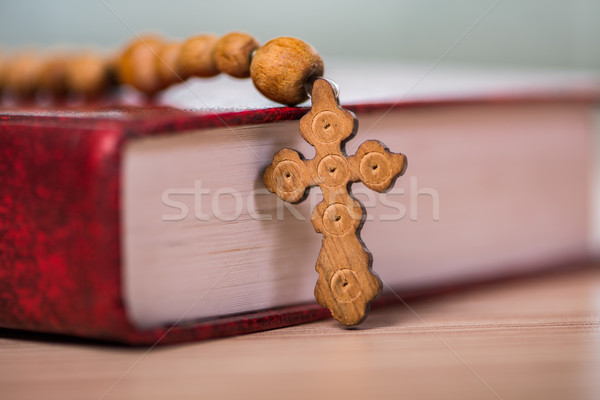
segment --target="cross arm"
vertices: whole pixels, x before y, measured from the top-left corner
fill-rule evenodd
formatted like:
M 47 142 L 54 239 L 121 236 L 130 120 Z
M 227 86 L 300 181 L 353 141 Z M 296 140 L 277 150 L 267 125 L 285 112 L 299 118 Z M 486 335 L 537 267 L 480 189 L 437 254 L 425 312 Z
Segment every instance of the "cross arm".
M 391 187 L 395 179 L 406 171 L 407 163 L 406 155 L 399 153 L 391 153 L 381 142 L 374 140 L 370 140 L 361 144 L 355 155 L 349 158 L 349 163 L 353 181 L 361 181 L 369 188 L 378 192 L 383 192 Z
M 274 193 L 283 200 L 292 203 L 296 203 L 303 200 L 307 188 L 312 184 L 313 178 L 306 161 L 303 160 L 298 152 L 285 148 L 275 154 L 272 162 L 267 168 L 263 176 L 263 180 L 266 187 L 269 191 Z

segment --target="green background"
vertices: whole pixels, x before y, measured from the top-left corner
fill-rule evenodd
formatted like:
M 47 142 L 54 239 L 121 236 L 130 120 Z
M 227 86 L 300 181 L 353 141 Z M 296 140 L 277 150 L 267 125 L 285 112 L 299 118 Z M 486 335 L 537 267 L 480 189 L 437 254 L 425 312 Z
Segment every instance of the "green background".
M 257 36 L 262 42 L 277 36 L 298 36 L 317 48 L 326 60 L 330 57 L 382 59 L 434 62 L 443 57 L 443 63 L 507 66 L 578 68 L 600 70 L 600 1 L 586 0 L 558 1 L 518 0 L 400 1 L 328 1 L 324 0 L 270 1 L 224 1 L 218 2 L 173 0 L 167 1 L 143 0 L 61 0 L 47 1 L 22 0 L 18 1 L 0 1 L 0 44 L 5 50 L 27 45 L 44 46 L 64 44 L 82 46 L 119 47 L 132 37 L 133 33 L 158 32 L 172 38 L 182 38 L 202 32 L 224 33 L 231 30 L 244 30 Z

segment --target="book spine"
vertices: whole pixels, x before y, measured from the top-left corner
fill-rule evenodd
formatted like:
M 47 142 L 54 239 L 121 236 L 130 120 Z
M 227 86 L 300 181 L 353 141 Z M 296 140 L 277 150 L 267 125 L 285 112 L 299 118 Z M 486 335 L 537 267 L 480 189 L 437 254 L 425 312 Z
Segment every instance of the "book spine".
M 59 123 L 46 123 L 42 117 L 35 122 L 14 120 L 4 121 L 0 129 L 0 283 L 0 327 L 115 339 L 130 329 L 121 302 L 119 220 L 119 157 L 122 135 L 118 129 L 96 129 L 92 127 L 64 127 Z
M 229 336 L 283 327 L 330 317 L 329 311 L 315 304 L 309 304 L 175 326 L 139 331 L 128 321 L 122 297 L 120 218 L 120 177 L 121 151 L 129 125 L 116 123 L 95 123 L 93 119 L 86 120 L 85 124 L 59 123 L 41 118 L 23 120 L 2 116 L 3 122 L 0 127 L 0 328 L 5 328 L 74 336 L 139 345 L 162 344 Z

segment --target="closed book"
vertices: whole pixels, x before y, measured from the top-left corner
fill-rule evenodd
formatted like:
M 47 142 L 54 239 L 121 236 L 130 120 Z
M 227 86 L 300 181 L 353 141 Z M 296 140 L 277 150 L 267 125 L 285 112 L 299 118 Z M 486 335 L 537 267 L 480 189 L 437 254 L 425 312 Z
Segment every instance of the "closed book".
M 235 104 L 236 85 L 223 78 L 206 83 L 197 82 L 167 91 L 154 106 L 126 105 L 137 101 L 134 94 L 124 94 L 118 105 L 10 106 L 0 111 L 0 327 L 77 336 L 138 345 L 213 338 L 281 327 L 328 317 L 330 312 L 314 303 L 315 263 L 321 243 L 310 222 L 311 211 L 321 198 L 314 188 L 302 204 L 286 205 L 264 189 L 261 175 L 277 150 L 288 146 L 311 158 L 315 151 L 299 137 L 297 120 L 309 110 L 305 107 L 276 107 L 269 103 Z M 380 305 L 394 298 L 436 292 L 451 287 L 533 272 L 590 258 L 593 252 L 590 236 L 593 157 L 593 109 L 600 95 L 600 83 L 591 76 L 467 74 L 457 71 L 430 78 L 440 86 L 416 91 L 406 84 L 412 71 L 395 70 L 380 74 L 386 81 L 372 84 L 368 90 L 385 85 L 381 92 L 365 94 L 366 88 L 341 81 L 343 106 L 356 113 L 360 123 L 358 133 L 345 147 L 349 155 L 365 140 L 378 139 L 393 151 L 408 155 L 408 170 L 389 193 L 377 194 L 356 183 L 352 194 L 363 203 L 368 215 L 360 236 L 373 255 L 373 266 L 388 293 L 379 299 Z M 206 101 L 206 94 L 221 89 L 229 98 Z

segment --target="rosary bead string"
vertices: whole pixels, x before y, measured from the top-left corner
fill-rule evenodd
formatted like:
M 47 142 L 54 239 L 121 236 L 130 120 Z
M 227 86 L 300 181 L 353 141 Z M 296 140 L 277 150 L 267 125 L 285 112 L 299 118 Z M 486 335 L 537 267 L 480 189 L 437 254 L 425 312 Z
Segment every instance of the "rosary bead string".
M 276 38 L 261 46 L 255 38 L 245 33 L 232 32 L 220 37 L 208 34 L 195 36 L 181 42 L 166 41 L 156 36 L 144 36 L 129 43 L 117 57 L 110 57 L 88 52 L 73 55 L 57 54 L 42 57 L 30 52 L 0 61 L 0 89 L 16 99 L 31 99 L 38 93 L 58 99 L 71 95 L 86 98 L 98 97 L 118 84 L 129 85 L 151 97 L 167 87 L 192 77 L 211 77 L 223 73 L 241 79 L 250 77 L 258 91 L 271 100 L 285 105 L 296 105 L 308 99 L 307 90 L 314 80 L 324 75 L 323 61 L 314 48 L 299 39 L 288 37 Z

